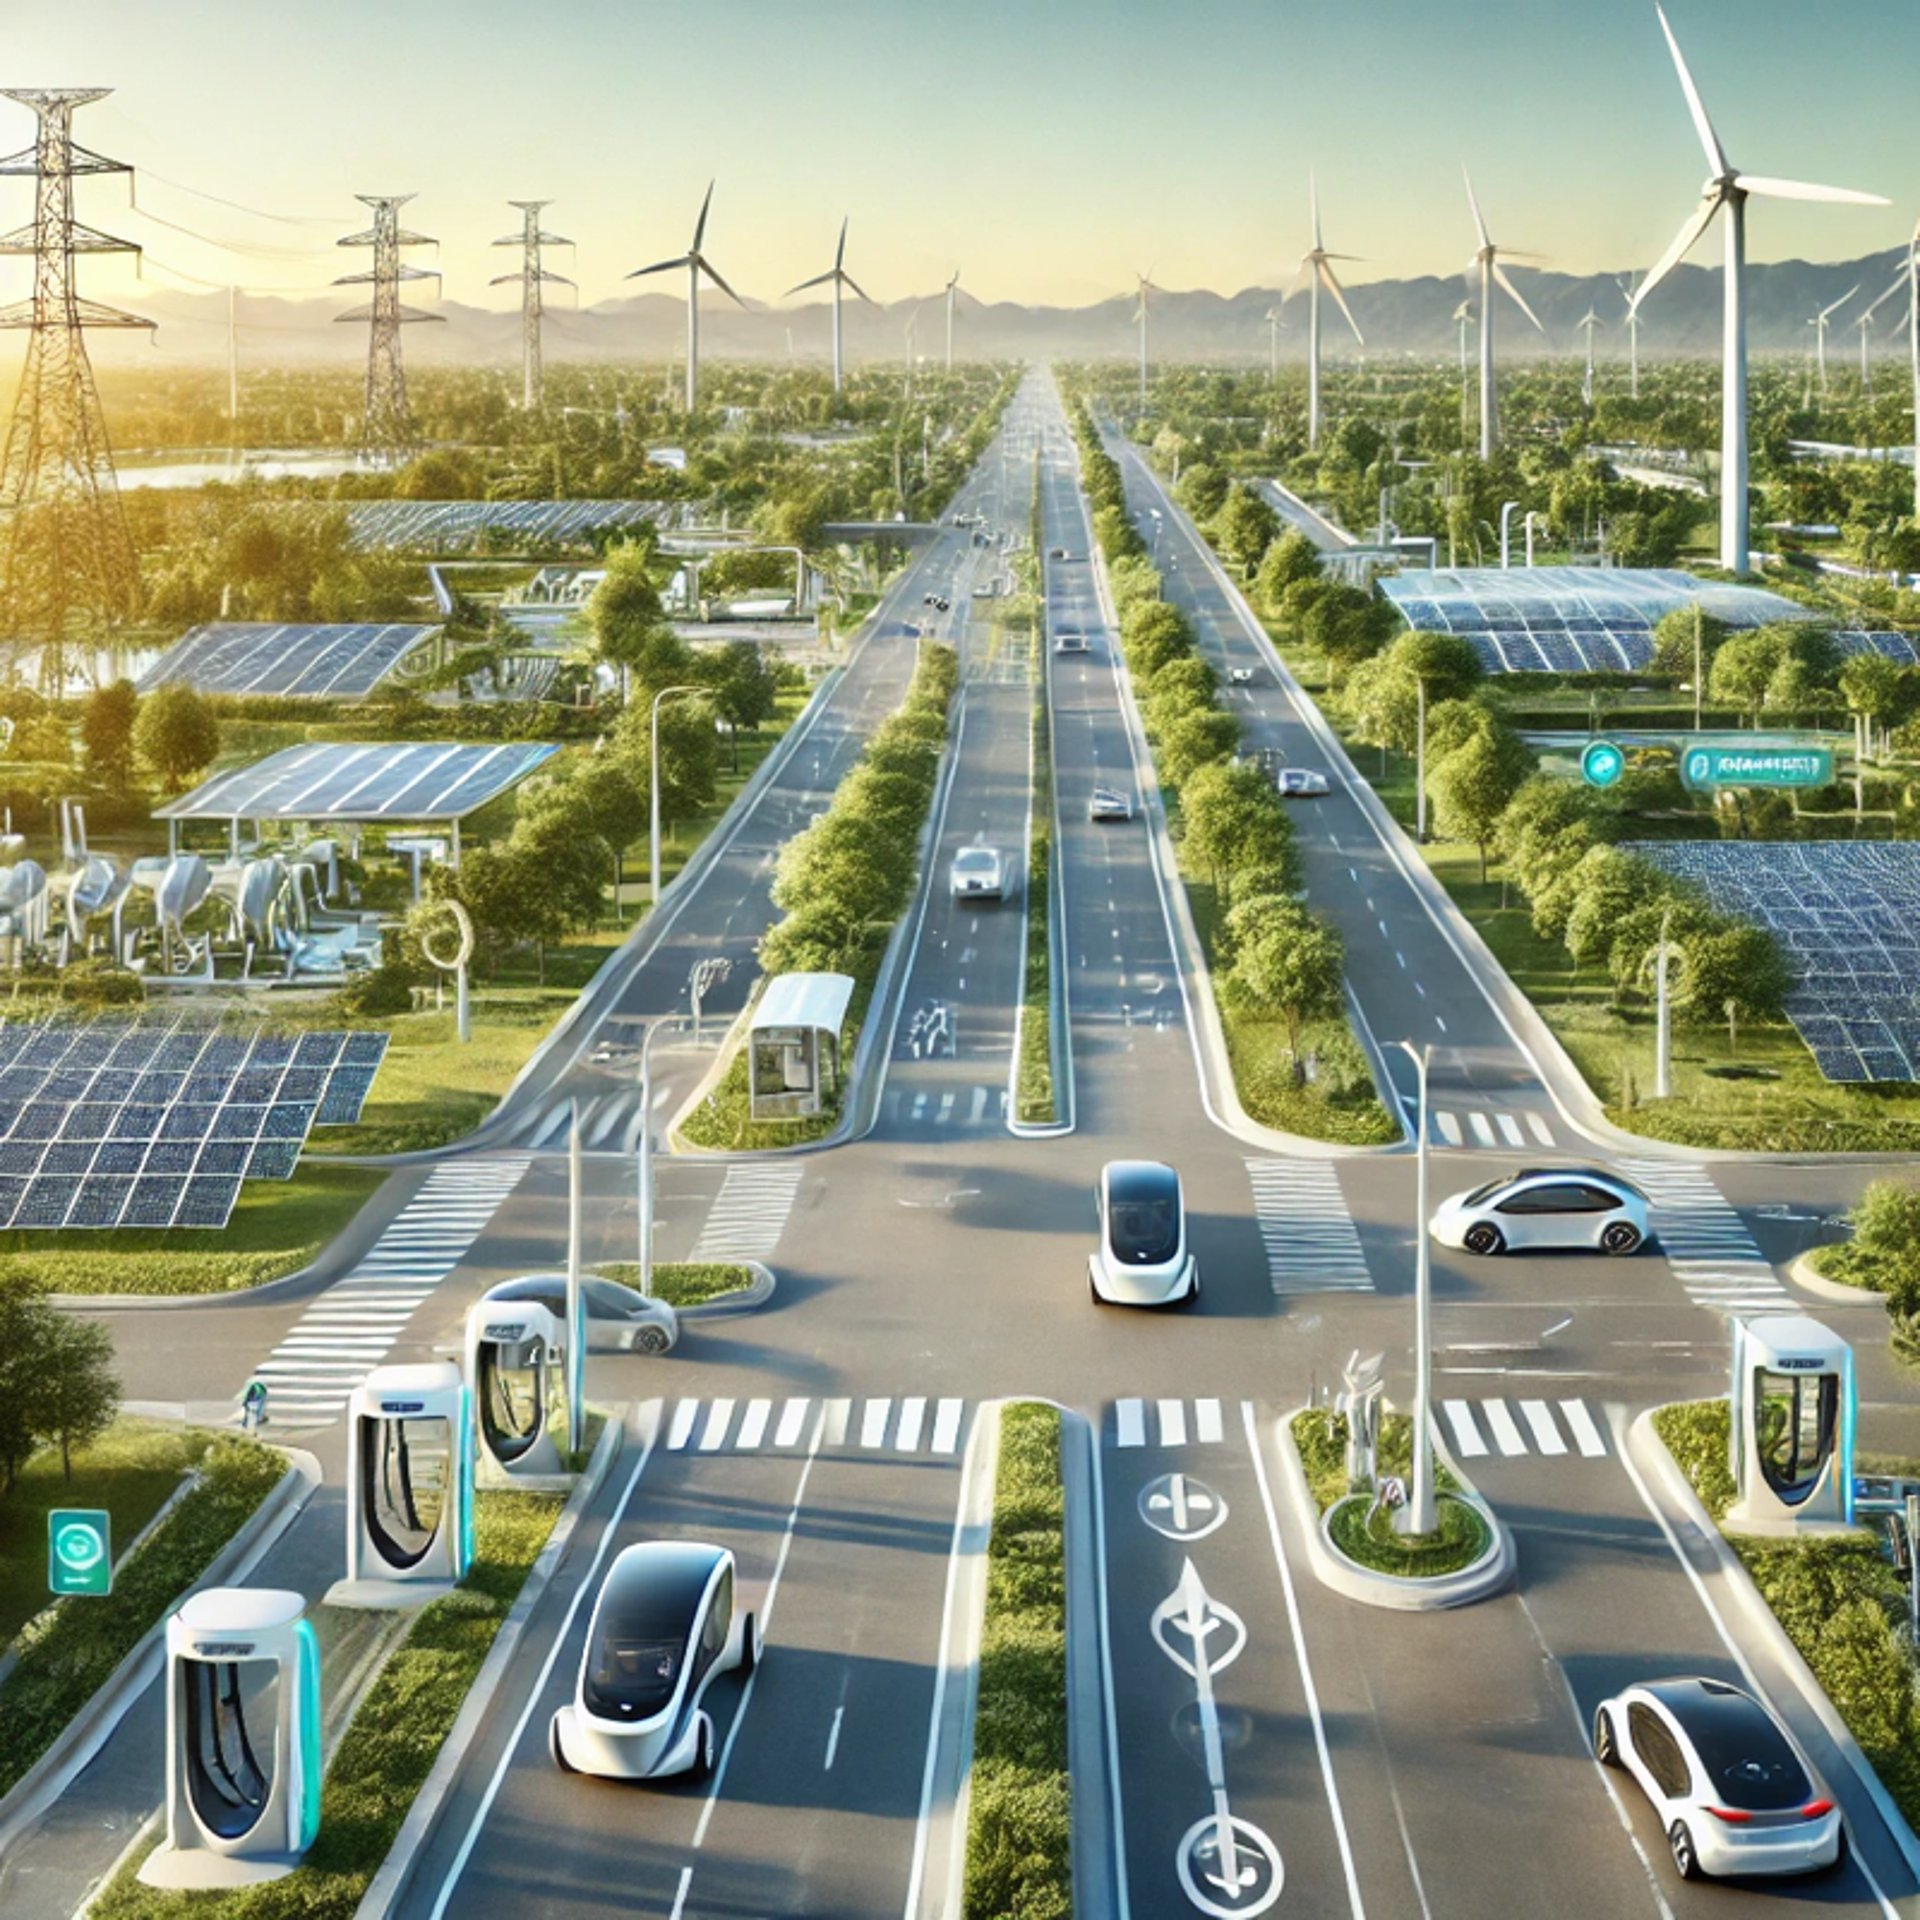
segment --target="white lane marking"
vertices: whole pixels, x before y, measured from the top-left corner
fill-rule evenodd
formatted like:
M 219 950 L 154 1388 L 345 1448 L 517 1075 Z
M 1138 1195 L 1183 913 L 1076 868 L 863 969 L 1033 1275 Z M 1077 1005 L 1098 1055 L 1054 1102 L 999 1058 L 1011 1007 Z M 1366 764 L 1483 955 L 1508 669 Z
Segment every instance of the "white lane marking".
M 937 1455 L 951 1455 L 956 1449 L 964 1402 L 957 1398 L 942 1398 L 938 1403 L 932 1436 L 931 1451 Z
M 1398 964 L 1402 970 L 1406 970 L 1407 964 L 1404 953 L 1396 950 L 1395 957 Z
M 1202 1443 L 1219 1443 L 1223 1438 L 1223 1420 L 1221 1402 L 1213 1397 L 1195 1400 L 1195 1438 Z
M 823 1415 L 825 1427 L 825 1444 L 836 1446 L 844 1445 L 847 1438 L 851 1412 L 851 1400 L 837 1397 L 824 1402 Z
M 668 1433 L 666 1444 L 670 1450 L 680 1450 L 685 1447 L 690 1436 L 701 1405 L 698 1400 L 682 1400 L 676 1406 Z
M 889 1397 L 867 1400 L 863 1406 L 859 1442 L 862 1448 L 876 1449 L 884 1445 L 891 1404 Z
M 831 1771 L 835 1761 L 845 1709 L 843 1704 L 835 1709 L 826 1746 L 823 1767 L 824 1771 Z
M 735 1442 L 738 1450 L 754 1450 L 759 1447 L 771 1414 L 772 1404 L 770 1399 L 759 1398 L 749 1401 Z
M 1157 1404 L 1159 1428 L 1159 1444 L 1163 1446 L 1178 1446 L 1186 1443 L 1186 1423 L 1184 1403 L 1179 1399 L 1160 1399 Z
M 1426 990 L 1423 984 L 1416 982 L 1415 985 L 1416 993 L 1422 998 L 1426 998 Z
M 1494 1399 L 1482 1403 L 1482 1409 L 1495 1442 L 1502 1454 L 1509 1457 L 1521 1456 L 1526 1450 L 1525 1441 L 1504 1400 Z
M 810 1401 L 805 1398 L 793 1398 L 786 1401 L 775 1432 L 774 1445 L 781 1448 L 791 1447 L 798 1440 Z
M 1378 930 L 1383 940 L 1389 938 L 1387 925 L 1383 918 L 1378 918 L 1377 921 Z
M 681 1920 L 692 1877 L 692 1867 L 689 1865 L 682 1868 L 675 1899 L 668 1920 Z
M 1333 1821 L 1353 1920 L 1364 1920 L 1364 1909 L 1316 1687 L 1313 1680 L 1294 1583 L 1284 1549 L 1277 1514 L 1261 1447 L 1253 1402 L 1242 1401 L 1243 1421 L 1282 1586 L 1303 1689 L 1310 1717 L 1329 1810 Z
M 1488 1146 L 1496 1145 L 1494 1132 L 1486 1114 L 1478 1110 L 1468 1113 L 1467 1120 L 1477 1143 Z
M 1511 1114 L 1503 1112 L 1495 1116 L 1498 1127 L 1508 1144 L 1518 1147 L 1525 1145 L 1525 1139 L 1518 1122 Z
M 735 1404 L 732 1398 L 721 1397 L 711 1401 L 707 1420 L 699 1442 L 699 1450 L 709 1452 L 717 1450 L 724 1444 Z
M 1442 1408 L 1452 1432 L 1455 1446 L 1463 1457 L 1472 1458 L 1487 1455 L 1488 1448 L 1474 1420 L 1470 1402 L 1450 1399 L 1442 1402 Z
M 901 1399 L 899 1419 L 894 1442 L 896 1449 L 903 1452 L 918 1452 L 926 1405 L 925 1396 L 906 1396 Z
M 1583 1400 L 1572 1399 L 1560 1401 L 1562 1416 L 1572 1434 L 1581 1454 L 1586 1457 L 1603 1457 L 1607 1451 L 1604 1440 Z
M 1539 1452 L 1544 1456 L 1558 1456 L 1566 1453 L 1567 1448 L 1558 1431 L 1546 1402 L 1539 1400 L 1523 1400 L 1518 1403 L 1521 1414 L 1532 1433 Z
M 1125 1398 L 1117 1402 L 1115 1407 L 1116 1429 L 1116 1445 L 1122 1448 L 1137 1448 L 1145 1444 L 1144 1401 L 1139 1398 Z
M 1525 1115 L 1528 1125 L 1536 1140 L 1544 1146 L 1551 1147 L 1555 1145 L 1554 1136 L 1544 1117 L 1534 1111 L 1529 1110 Z
M 1444 1035 L 1448 1030 L 1444 1019 L 1437 1015 L 1435 1016 L 1437 1029 Z

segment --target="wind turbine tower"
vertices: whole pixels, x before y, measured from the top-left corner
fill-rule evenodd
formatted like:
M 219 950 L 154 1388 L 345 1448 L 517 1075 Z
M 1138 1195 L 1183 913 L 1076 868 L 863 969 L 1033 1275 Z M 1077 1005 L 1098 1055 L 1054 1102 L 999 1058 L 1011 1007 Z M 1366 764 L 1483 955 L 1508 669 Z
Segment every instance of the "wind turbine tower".
M 1323 286 L 1333 296 L 1360 346 L 1365 342 L 1330 263 L 1334 260 L 1350 261 L 1356 257 L 1329 253 L 1324 247 L 1316 177 L 1310 173 L 1310 203 L 1312 246 L 1302 257 L 1296 279 L 1286 298 L 1306 287 L 1309 294 L 1309 449 L 1318 448 L 1322 421 L 1321 386 L 1321 324 L 1320 297 Z
M 1625 323 L 1629 337 L 1630 395 L 1636 402 L 1639 398 L 1638 335 L 1641 322 L 1637 304 L 1637 296 L 1631 282 L 1631 276 L 1623 276 L 1617 283 L 1627 304 Z
M 832 285 L 832 352 L 833 392 L 840 394 L 843 384 L 842 289 L 850 289 L 863 301 L 870 305 L 876 305 L 843 268 L 848 229 L 848 219 L 843 217 L 833 268 L 789 289 L 787 296 L 821 285 Z
M 1277 303 L 1268 309 L 1263 318 L 1269 332 L 1270 384 L 1277 385 L 1277 334 L 1285 325 L 1282 310 L 1282 303 Z
M 1137 286 L 1137 303 L 1133 319 L 1139 331 L 1138 356 L 1139 403 L 1143 412 L 1147 403 L 1149 311 L 1151 293 L 1158 290 L 1151 280 L 1151 267 L 1145 274 L 1136 274 Z
M 1684 257 L 1723 209 L 1726 213 L 1723 348 L 1723 395 L 1720 565 L 1740 577 L 1750 572 L 1750 538 L 1745 261 L 1745 206 L 1750 196 L 1875 206 L 1889 205 L 1885 198 L 1856 191 L 1742 174 L 1728 161 L 1663 8 L 1656 0 L 1656 12 L 1710 170 L 1700 203 L 1634 296 L 1636 309 Z
M 1578 329 L 1585 334 L 1585 362 L 1583 382 L 1583 403 L 1590 411 L 1594 402 L 1595 375 L 1594 338 L 1595 330 L 1603 324 L 1592 307 L 1578 324 Z
M 1546 331 L 1500 263 L 1501 249 L 1492 242 L 1468 173 L 1465 182 L 1480 244 L 1467 269 L 1479 274 L 1480 458 L 1490 459 L 1499 441 L 1498 412 L 1494 359 L 1494 315 L 1493 292 L 1496 285 L 1509 296 L 1541 334 Z
M 1860 290 L 1857 284 L 1837 300 L 1822 309 L 1807 322 L 1816 329 L 1816 349 L 1818 378 L 1823 402 L 1827 397 L 1829 389 L 1826 353 L 1827 334 L 1833 314 Z
M 744 310 L 745 304 L 704 255 L 704 235 L 715 184 L 711 180 L 696 221 L 691 243 L 686 253 L 639 269 L 625 277 L 636 278 L 684 267 L 688 275 L 687 306 L 687 352 L 685 390 L 686 411 L 690 417 L 696 411 L 698 398 L 700 285 L 702 274 Z
M 945 370 L 950 374 L 953 368 L 954 328 L 958 287 L 960 278 L 957 266 L 945 287 Z
M 534 411 L 541 405 L 543 381 L 542 337 L 544 304 L 543 283 L 574 285 L 570 279 L 544 269 L 541 256 L 543 246 L 575 244 L 563 237 L 542 232 L 538 215 L 550 201 L 512 201 L 508 203 L 523 213 L 523 232 L 496 240 L 495 246 L 517 246 L 523 249 L 523 264 L 518 272 L 496 276 L 489 284 L 498 285 L 517 280 L 522 284 L 523 356 L 523 410 Z

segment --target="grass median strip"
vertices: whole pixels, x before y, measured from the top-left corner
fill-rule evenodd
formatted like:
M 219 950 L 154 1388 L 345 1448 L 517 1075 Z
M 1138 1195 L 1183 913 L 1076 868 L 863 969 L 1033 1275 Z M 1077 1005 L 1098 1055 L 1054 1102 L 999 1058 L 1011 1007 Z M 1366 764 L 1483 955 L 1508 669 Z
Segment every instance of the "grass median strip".
M 748 1291 L 754 1284 L 753 1274 L 746 1266 L 730 1263 L 654 1263 L 651 1276 L 652 1296 L 676 1308 L 687 1308 Z M 638 1290 L 639 1267 L 637 1262 L 602 1263 L 593 1269 L 595 1274 L 633 1289 Z
M 1055 801 L 1047 672 L 1044 654 L 1036 650 L 1031 758 L 1032 762 L 1031 818 L 1025 880 L 1025 963 L 1016 1102 L 1017 1117 L 1026 1124 L 1047 1125 L 1059 1118 L 1052 1057 L 1051 832 Z
M 124 1867 L 90 1910 L 103 1920 L 349 1920 L 390 1850 L 506 1617 L 564 1505 L 560 1496 L 484 1490 L 476 1498 L 475 1559 L 462 1588 L 428 1606 L 367 1691 L 327 1766 L 319 1833 L 302 1866 L 283 1880 L 234 1892 L 178 1894 L 147 1889 L 133 1877 L 148 1848 Z
M 1020 1403 L 1003 1412 L 991 1536 L 970 1791 L 964 1906 L 966 1920 L 1064 1920 L 1072 1913 L 1070 1791 L 1067 1758 L 1064 1515 L 1059 1411 L 1039 1403 Z
M 1463 1570 L 1486 1553 L 1494 1538 L 1483 1515 L 1464 1497 L 1458 1482 L 1442 1463 L 1435 1462 L 1438 1528 L 1433 1534 L 1415 1539 L 1396 1532 L 1393 1513 L 1383 1508 L 1369 1520 L 1370 1492 L 1350 1492 L 1345 1463 L 1346 1417 L 1311 1408 L 1294 1416 L 1291 1431 L 1311 1492 L 1336 1548 L 1350 1560 L 1369 1570 L 1402 1578 L 1429 1578 Z M 1377 1452 L 1377 1473 L 1412 1481 L 1412 1421 L 1406 1414 L 1388 1413 L 1381 1418 Z

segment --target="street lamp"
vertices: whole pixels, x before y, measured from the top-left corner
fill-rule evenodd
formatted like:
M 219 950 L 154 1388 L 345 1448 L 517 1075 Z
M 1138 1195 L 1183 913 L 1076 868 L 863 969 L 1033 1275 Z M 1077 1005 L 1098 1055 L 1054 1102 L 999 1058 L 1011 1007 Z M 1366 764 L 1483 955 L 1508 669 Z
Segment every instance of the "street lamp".
M 1428 1191 L 1428 1080 L 1431 1046 L 1424 1044 L 1416 1049 L 1410 1041 L 1398 1040 L 1390 1042 L 1415 1062 L 1418 1075 L 1418 1112 L 1416 1206 L 1416 1379 L 1413 1418 L 1413 1482 L 1409 1502 L 1400 1515 L 1401 1531 L 1415 1535 L 1431 1535 L 1437 1528 L 1431 1419 L 1431 1287 Z
M 1520 502 L 1510 501 L 1502 505 L 1500 516 L 1499 530 L 1500 544 L 1500 564 L 1503 571 L 1510 566 L 1510 524 L 1512 515 L 1518 509 Z
M 1535 510 L 1529 509 L 1526 514 L 1524 524 L 1526 567 L 1532 569 L 1535 565 L 1534 546 L 1535 521 L 1543 521 L 1545 517 Z
M 650 782 L 650 904 L 657 906 L 661 893 L 661 864 L 659 718 L 662 703 L 677 695 L 706 693 L 708 689 L 700 685 L 683 684 L 663 689 L 654 696 L 651 707 L 649 772 Z

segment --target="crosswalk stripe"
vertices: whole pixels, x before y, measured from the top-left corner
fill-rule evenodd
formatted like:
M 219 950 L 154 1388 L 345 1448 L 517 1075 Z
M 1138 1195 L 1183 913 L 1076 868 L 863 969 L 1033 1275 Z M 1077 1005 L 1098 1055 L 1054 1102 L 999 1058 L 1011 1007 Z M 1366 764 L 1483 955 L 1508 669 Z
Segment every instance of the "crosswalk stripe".
M 696 1262 L 758 1258 L 772 1254 L 784 1230 L 805 1170 L 797 1166 L 777 1164 L 735 1167 L 727 1171 L 690 1256 Z
M 1509 1113 L 1501 1112 L 1494 1117 L 1501 1133 L 1508 1143 L 1516 1147 L 1524 1146 L 1525 1139 L 1517 1119 Z
M 771 1399 L 757 1398 L 748 1402 L 735 1443 L 743 1451 L 756 1450 L 760 1445 L 773 1408 Z
M 1554 1134 L 1544 1118 L 1537 1111 L 1527 1110 L 1524 1117 L 1537 1143 L 1550 1148 L 1555 1145 Z
M 1588 1458 L 1605 1456 L 1606 1451 L 1605 1442 L 1584 1401 L 1577 1399 L 1567 1399 L 1560 1402 L 1561 1412 L 1581 1454 Z
M 898 1451 L 918 1451 L 926 1406 L 925 1396 L 906 1396 L 901 1400 L 899 1418 L 894 1444 Z
M 936 1454 L 952 1454 L 956 1449 L 964 1402 L 957 1398 L 942 1398 L 938 1402 L 930 1450 Z
M 717 1451 L 724 1444 L 735 1404 L 734 1399 L 722 1397 L 713 1400 L 710 1404 L 707 1420 L 699 1444 L 700 1451 Z
M 1438 1110 L 1434 1116 L 1445 1143 L 1458 1148 L 1463 1142 L 1463 1135 L 1458 1117 L 1450 1111 Z
M 836 1447 L 846 1444 L 850 1421 L 852 1402 L 844 1397 L 825 1401 L 823 1411 L 823 1445 Z
M 1475 1422 L 1470 1404 L 1460 1400 L 1447 1400 L 1442 1403 L 1444 1414 L 1452 1431 L 1455 1447 L 1463 1458 L 1483 1457 L 1489 1450 Z
M 670 1450 L 681 1450 L 686 1446 L 698 1415 L 700 1403 L 696 1400 L 681 1400 L 676 1406 L 670 1425 L 666 1444 Z
M 1215 1397 L 1196 1400 L 1195 1407 L 1196 1438 L 1203 1443 L 1219 1443 L 1223 1437 L 1223 1422 L 1221 1401 Z
M 1157 1402 L 1160 1442 L 1162 1446 L 1184 1445 L 1186 1441 L 1186 1424 L 1184 1403 L 1178 1399 L 1162 1399 Z
M 1496 1399 L 1483 1402 L 1481 1408 L 1495 1444 L 1503 1455 L 1511 1457 L 1523 1454 L 1526 1450 L 1525 1441 L 1504 1401 Z
M 1540 1453 L 1547 1456 L 1558 1456 L 1567 1453 L 1566 1444 L 1561 1437 L 1546 1403 L 1541 1400 L 1521 1400 L 1519 1404 L 1520 1413 L 1531 1431 L 1536 1445 Z
M 1495 1136 L 1487 1115 L 1479 1110 L 1472 1110 L 1467 1116 L 1468 1123 L 1478 1144 L 1489 1146 L 1495 1145 Z
M 1277 1295 L 1341 1291 L 1370 1291 L 1373 1284 L 1359 1237 L 1332 1164 L 1317 1161 L 1248 1158 L 1245 1162 L 1255 1203 L 1257 1225 L 1267 1256 L 1271 1285 Z
M 1137 1448 L 1145 1443 L 1144 1402 L 1138 1398 L 1125 1398 L 1116 1402 L 1116 1443 L 1121 1448 Z
M 864 1448 L 875 1449 L 884 1445 L 891 1403 L 889 1399 L 874 1399 L 864 1403 L 859 1444 Z
M 810 1402 L 807 1398 L 789 1398 L 785 1403 L 775 1432 L 774 1443 L 776 1447 L 784 1448 L 793 1446 L 798 1441 Z

